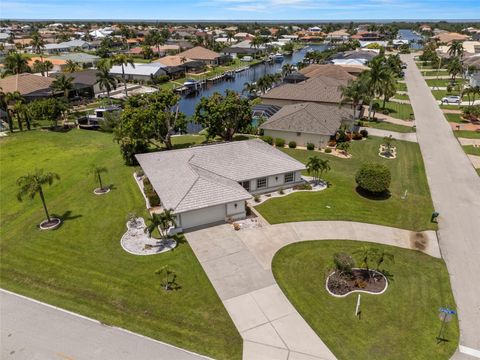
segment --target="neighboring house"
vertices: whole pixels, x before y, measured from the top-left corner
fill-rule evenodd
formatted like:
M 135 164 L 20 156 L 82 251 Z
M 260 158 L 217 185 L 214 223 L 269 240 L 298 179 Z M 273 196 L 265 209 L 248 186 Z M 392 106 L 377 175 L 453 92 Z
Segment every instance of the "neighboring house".
M 240 219 L 246 216 L 245 202 L 252 198 L 252 194 L 271 192 L 302 183 L 301 171 L 305 169 L 304 165 L 291 157 L 260 140 L 256 139 L 193 147 L 189 148 L 136 155 L 137 160 L 160 198 L 163 209 L 172 209 L 176 217 L 177 226 L 183 230 L 205 225 L 224 222 L 230 219 Z
M 151 78 L 155 76 L 166 75 L 165 65 L 155 62 L 146 64 L 142 63 L 134 63 L 134 66 L 129 64 L 123 67 L 123 72 L 124 70 L 126 80 L 133 81 L 131 80 L 142 81 L 146 81 L 151 80 Z M 118 65 L 114 65 L 110 70 L 111 74 L 117 77 L 122 78 L 122 66 Z
M 92 67 L 96 66 L 96 65 L 101 58 L 98 56 L 93 55 L 85 53 L 70 53 L 66 54 L 57 56 L 52 56 L 46 59 L 51 60 L 51 59 L 56 60 L 61 60 L 65 61 L 65 63 L 69 60 L 74 62 L 77 63 L 84 68 Z
M 262 102 L 265 104 L 269 104 L 281 106 L 304 102 L 309 102 L 322 103 L 337 107 L 342 98 L 341 92 L 339 88 L 347 84 L 349 80 L 341 80 L 324 76 L 319 76 L 311 78 L 299 83 L 295 84 L 290 83 L 281 85 L 272 89 L 265 94 L 261 96 Z
M 351 35 L 344 29 L 339 29 L 341 30 L 334 31 L 327 34 L 325 39 L 328 41 L 347 41 L 349 40 Z
M 165 56 L 165 55 L 174 53 L 178 53 L 180 50 L 180 46 L 176 45 L 162 45 L 160 46 L 150 46 L 151 49 L 155 55 Z M 143 51 L 143 49 L 140 45 L 139 47 L 135 47 L 129 50 L 129 54 L 134 55 L 142 55 Z
M 48 71 L 51 72 L 61 72 L 65 66 L 66 64 L 66 60 L 50 58 L 51 57 L 33 57 L 28 60 L 28 64 L 31 68 L 35 62 L 37 60 L 41 62 L 47 61 L 47 60 L 51 62 L 53 66 L 52 70 Z
M 78 95 L 92 98 L 103 92 L 100 89 L 98 84 L 96 84 L 97 80 L 97 69 L 88 69 L 81 71 L 65 74 L 68 77 L 72 77 L 74 80 L 74 87 Z M 58 77 L 61 73 L 57 73 L 52 75 L 53 78 Z M 123 86 L 119 83 L 116 88 L 120 88 Z
M 438 40 L 438 42 L 444 44 L 448 44 L 454 41 L 464 41 L 469 39 L 469 36 L 467 35 L 462 34 L 453 32 L 447 32 L 443 33 L 439 33 L 432 38 Z
M 43 51 L 44 52 L 49 54 L 66 52 L 75 51 L 79 49 L 86 50 L 90 49 L 90 46 L 88 42 L 81 40 L 72 40 L 70 41 L 64 42 L 56 44 L 54 43 L 49 44 L 45 44 Z M 27 49 L 31 50 L 32 48 L 30 45 Z
M 307 78 L 312 78 L 320 76 L 324 76 L 334 78 L 340 80 L 353 80 L 366 68 L 351 66 L 345 66 L 329 64 L 311 64 L 299 70 L 298 72 L 303 75 Z
M 370 50 L 353 50 L 351 51 L 347 51 L 338 53 L 330 57 L 330 60 L 334 63 L 344 63 L 348 60 L 356 60 L 355 62 L 363 65 L 370 61 L 379 54 L 378 52 Z
M 360 41 L 378 41 L 383 39 L 384 35 L 377 32 L 362 31 L 358 31 L 356 35 L 351 36 L 351 39 L 359 40 Z
M 480 87 L 480 71 L 469 76 L 469 83 L 470 87 Z
M 299 146 L 307 147 L 307 143 L 311 143 L 318 147 L 325 147 L 327 143 L 342 125 L 352 128 L 354 122 L 352 109 L 349 107 L 331 106 L 317 103 L 306 102 L 284 106 L 259 127 L 264 130 L 264 135 L 274 138 L 282 138 L 288 143 L 293 140 Z
M 464 52 L 463 57 L 470 56 L 468 55 L 480 54 L 480 41 L 464 41 L 462 44 Z M 439 54 L 444 54 L 449 56 L 448 53 L 450 46 L 446 45 L 441 45 L 443 46 L 439 46 L 436 50 Z
M 0 79 L 0 87 L 4 93 L 12 93 L 17 91 L 28 101 L 53 96 L 51 86 L 54 80 L 53 78 L 34 75 L 27 73 L 23 73 L 21 74 L 13 75 Z
M 258 47 L 253 47 L 251 44 L 251 40 L 245 40 L 224 49 L 222 50 L 222 54 L 231 56 L 232 58 L 236 58 L 240 55 L 243 56 L 247 55 L 252 57 L 259 54 L 265 53 L 266 49 L 266 46 L 262 45 Z
M 183 57 L 188 58 L 193 60 L 202 61 L 206 65 L 217 65 L 221 57 L 222 56 L 218 53 L 200 46 L 197 46 L 193 48 L 182 52 L 178 54 L 179 57 Z
M 166 74 L 174 78 L 182 77 L 186 72 L 202 72 L 205 66 L 203 62 L 194 60 L 187 58 L 182 57 L 178 55 L 173 56 L 166 56 L 153 61 L 153 63 L 159 63 L 165 66 L 164 71 L 165 69 Z

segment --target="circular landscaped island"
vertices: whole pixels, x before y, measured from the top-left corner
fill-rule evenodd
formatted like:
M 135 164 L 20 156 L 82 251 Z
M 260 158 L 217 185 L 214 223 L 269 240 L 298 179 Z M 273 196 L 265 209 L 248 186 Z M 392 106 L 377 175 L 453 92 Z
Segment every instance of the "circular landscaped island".
M 95 188 L 93 192 L 96 195 L 103 195 L 109 192 L 110 192 L 110 188 L 106 187 L 108 188 L 102 188 L 98 187 L 100 188 Z
M 330 295 L 337 297 L 344 297 L 354 292 L 359 292 L 379 295 L 384 293 L 388 286 L 388 280 L 381 272 L 370 269 L 354 268 L 347 274 L 337 271 L 332 272 L 327 278 L 326 283 L 326 288 Z
M 57 218 L 50 218 L 49 220 L 45 220 L 40 223 L 39 228 L 42 230 L 51 230 L 55 229 L 59 227 L 61 223 L 61 219 Z

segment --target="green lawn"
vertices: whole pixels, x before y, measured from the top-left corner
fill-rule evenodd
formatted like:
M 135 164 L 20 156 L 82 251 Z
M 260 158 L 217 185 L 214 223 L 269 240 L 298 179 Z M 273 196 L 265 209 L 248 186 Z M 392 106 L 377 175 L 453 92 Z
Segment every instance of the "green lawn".
M 464 152 L 470 155 L 473 155 L 480 156 L 480 147 L 475 147 L 472 145 L 465 145 L 467 146 L 463 146 Z
M 426 71 L 427 72 L 423 71 L 422 70 L 422 74 L 425 76 L 449 76 L 448 72 L 445 68 L 444 70 L 440 69 L 442 70 Z M 426 81 L 428 81 L 427 79 Z
M 468 123 L 468 121 L 461 118 L 461 114 L 455 114 L 445 113 L 444 116 L 446 117 L 447 121 L 457 123 Z
M 465 107 L 463 106 L 447 104 L 441 104 L 439 105 L 441 109 L 456 110 L 461 110 Z
M 363 125 L 366 127 L 370 127 L 385 130 L 403 133 L 415 132 L 415 128 L 407 126 L 395 124 L 384 121 L 363 121 Z
M 350 150 L 354 157 L 348 159 L 342 159 L 326 154 L 306 150 L 292 149 L 284 149 L 283 151 L 304 163 L 313 155 L 329 160 L 332 170 L 326 173 L 323 177 L 333 185 L 329 188 L 319 192 L 300 192 L 279 198 L 272 198 L 255 208 L 271 223 L 320 220 L 341 220 L 365 222 L 415 230 L 435 229 L 436 225 L 430 222 L 430 217 L 433 209 L 419 145 L 415 143 L 400 141 L 394 141 L 397 148 L 397 158 L 393 160 L 384 159 L 378 156 L 378 149 L 383 139 L 375 137 L 370 137 L 365 141 L 353 141 Z M 361 164 L 368 161 L 382 163 L 388 166 L 392 171 L 391 197 L 385 200 L 372 200 L 364 197 L 356 192 L 355 174 Z M 407 198 L 401 199 L 407 189 Z
M 443 87 L 447 87 L 451 82 L 451 80 L 449 79 L 427 79 L 425 80 L 427 84 L 427 85 L 432 87 L 434 86 Z M 456 81 L 456 85 L 452 87 L 456 89 L 454 90 L 460 92 L 459 88 L 463 82 L 463 80 L 461 79 L 457 79 Z
M 394 96 L 395 99 L 404 100 L 410 100 L 409 96 L 407 95 L 409 94 L 398 93 L 397 92 Z
M 455 130 L 454 133 L 456 137 L 465 138 L 476 139 L 480 139 L 480 132 L 476 131 L 459 130 Z
M 294 306 L 339 360 L 362 359 L 377 359 L 402 360 L 406 359 L 431 360 L 449 359 L 458 345 L 459 331 L 457 317 L 447 324 L 444 336 L 448 341 L 438 345 L 436 339 L 441 325 L 438 309 L 445 306 L 455 309 L 455 303 L 451 290 L 448 272 L 443 260 L 434 258 L 417 251 L 382 245 L 342 240 L 304 242 L 290 245 L 281 249 L 275 256 L 272 263 L 272 269 L 277 282 Z M 380 295 L 361 294 L 361 319 L 354 317 L 357 294 L 351 294 L 344 298 L 336 298 L 327 293 L 325 286 L 325 280 L 332 262 L 333 254 L 340 252 L 351 254 L 363 245 L 369 245 L 386 250 L 394 255 L 394 263 L 381 266 L 393 276 L 385 293 Z
M 407 91 L 407 87 L 406 83 L 402 82 L 397 82 L 397 91 Z
M 458 96 L 460 95 L 460 91 L 452 90 L 454 91 L 449 92 L 446 90 L 431 90 L 431 91 L 433 95 L 436 100 L 441 100 L 443 97 L 452 95 L 454 96 Z
M 404 120 L 409 120 L 412 118 L 413 110 L 410 104 L 402 104 L 394 102 L 386 102 L 386 109 L 390 111 L 388 115 L 392 117 Z M 384 101 L 379 100 L 376 101 L 379 105 L 381 109 Z
M 132 176 L 134 168 L 123 165 L 118 146 L 109 134 L 92 131 L 73 130 L 67 133 L 36 131 L 20 133 L 0 139 L 1 174 L 0 267 L 1 287 L 99 320 L 103 323 L 114 325 L 197 352 L 219 359 L 241 359 L 242 341 L 230 318 L 188 244 L 182 242 L 175 251 L 153 256 L 137 256 L 126 253 L 120 246 L 120 238 L 126 229 L 125 224 L 127 214 L 133 211 L 146 216 L 145 203 Z M 64 223 L 58 230 L 42 232 L 37 229 L 37 224 L 45 218 L 39 198 L 18 202 L 16 198 L 17 188 L 15 182 L 18 177 L 31 172 L 36 168 L 57 172 L 61 177 L 61 181 L 45 189 L 46 202 L 51 212 L 64 219 Z M 104 177 L 105 182 L 114 186 L 109 194 L 99 197 L 92 194 L 95 183 L 86 173 L 91 163 L 107 167 L 109 171 Z M 180 290 L 167 293 L 160 289 L 159 277 L 154 272 L 168 263 L 177 273 Z

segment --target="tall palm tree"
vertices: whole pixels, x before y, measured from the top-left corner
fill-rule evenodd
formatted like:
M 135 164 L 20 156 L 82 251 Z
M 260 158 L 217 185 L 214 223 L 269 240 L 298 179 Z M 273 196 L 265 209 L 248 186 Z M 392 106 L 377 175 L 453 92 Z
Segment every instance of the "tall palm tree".
M 253 83 L 245 82 L 244 85 L 242 92 L 243 93 L 249 93 L 247 94 L 252 95 L 256 94 L 256 93 L 258 89 L 256 83 Z
M 11 52 L 5 57 L 4 64 L 5 71 L 3 75 L 18 74 L 31 71 L 28 64 L 29 57 L 24 56 L 17 52 Z
M 30 44 L 32 47 L 33 52 L 40 55 L 45 47 L 45 42 L 38 32 L 36 31 L 34 32 L 33 32 L 31 36 L 31 40 Z
M 107 96 L 109 99 L 110 95 L 110 91 L 115 90 L 117 87 L 117 79 L 109 73 L 109 68 L 105 67 L 99 67 L 97 72 L 96 75 L 96 84 L 98 84 L 100 89 L 105 91 L 107 92 Z
M 448 72 L 451 76 L 452 82 L 455 82 L 456 76 L 461 73 L 463 69 L 462 66 L 462 65 L 459 59 L 455 57 L 450 62 L 447 67 Z
M 35 60 L 32 66 L 32 71 L 35 73 L 41 73 L 42 76 L 45 76 L 45 70 L 44 63 L 41 61 L 37 59 L 38 60 Z
M 17 179 L 17 184 L 20 188 L 16 198 L 20 201 L 27 195 L 32 200 L 36 195 L 38 193 L 42 202 L 43 206 L 48 222 L 52 222 L 46 205 L 43 189 L 43 185 L 51 185 L 55 180 L 59 180 L 60 178 L 58 174 L 51 172 L 44 173 L 43 169 L 36 169 L 34 174 L 28 174 Z
M 73 83 L 74 79 L 74 78 L 70 76 L 66 76 L 65 74 L 60 74 L 53 82 L 51 86 L 52 90 L 57 91 L 62 91 L 64 95 L 65 98 L 68 99 L 69 93 L 74 87 Z
M 107 171 L 109 170 L 105 167 L 98 166 L 94 165 L 91 165 L 90 170 L 89 168 L 88 174 L 91 175 L 98 181 L 100 190 L 104 190 L 103 184 L 102 181 L 101 174 L 109 172 Z
M 448 54 L 453 57 L 462 57 L 462 56 L 464 52 L 463 43 L 459 41 L 452 41 L 452 42 L 449 48 L 448 49 Z
M 387 72 L 386 70 L 382 79 L 382 84 L 383 102 L 382 109 L 385 109 L 386 103 L 390 98 L 396 94 L 397 88 L 396 89 L 397 80 L 393 72 L 390 68 Z
M 8 117 L 10 120 L 9 126 L 12 133 L 13 131 L 13 118 L 17 119 L 19 130 L 23 132 L 23 127 L 22 125 L 20 113 L 22 110 L 20 105 L 24 103 L 24 99 L 20 92 L 16 91 L 5 94 L 5 100 L 7 105 L 7 109 Z
M 331 165 L 330 167 L 329 160 L 327 159 L 320 159 L 319 162 L 320 167 L 319 170 L 319 175 L 322 176 L 324 172 L 329 172 L 327 171 L 331 170 Z
M 72 73 L 77 71 L 80 70 L 81 67 L 79 63 L 72 60 L 67 60 L 65 65 L 63 68 L 63 72 L 68 73 Z
M 4 111 L 6 115 L 6 117 L 10 132 L 13 132 L 13 122 L 9 112 L 8 95 L 7 97 L 8 93 L 5 93 L 0 87 L 0 109 Z
M 318 182 L 319 178 L 319 173 L 321 169 L 320 158 L 317 156 L 313 156 L 309 157 L 307 162 L 306 165 L 308 175 L 312 174 L 313 178 L 315 182 Z
M 132 58 L 131 57 L 124 54 L 115 54 L 111 60 L 111 64 L 121 66 L 122 72 L 122 77 L 124 84 L 125 93 L 126 97 L 128 97 L 127 84 L 125 76 L 125 66 L 129 65 L 129 64 L 134 68 L 135 66 Z
M 353 119 L 356 120 L 356 111 L 361 102 L 365 100 L 366 89 L 365 88 L 365 82 L 359 79 L 357 80 L 350 80 L 346 86 L 340 86 L 340 88 L 342 99 L 340 105 L 347 103 L 351 103 L 353 110 Z
M 49 74 L 49 73 L 53 68 L 53 64 L 52 62 L 48 60 L 44 60 L 43 64 L 45 73 L 46 73 L 47 78 Z
M 156 229 L 159 231 L 161 239 L 165 241 L 168 239 L 168 232 L 169 228 L 176 225 L 175 215 L 173 214 L 173 210 L 169 209 L 165 209 L 162 213 L 153 213 L 151 218 L 148 221 L 145 231 L 151 237 L 152 232 Z
M 371 96 L 370 104 L 369 109 L 369 120 L 371 116 L 371 110 L 375 97 L 381 96 L 383 93 L 383 79 L 387 70 L 385 66 L 383 57 L 376 57 L 370 61 L 369 65 L 370 69 L 362 73 L 363 77 L 361 75 L 361 81 L 365 81 L 366 88 L 367 94 Z
M 290 64 L 287 63 L 282 66 L 282 74 L 284 77 L 292 73 L 295 69 L 294 65 Z

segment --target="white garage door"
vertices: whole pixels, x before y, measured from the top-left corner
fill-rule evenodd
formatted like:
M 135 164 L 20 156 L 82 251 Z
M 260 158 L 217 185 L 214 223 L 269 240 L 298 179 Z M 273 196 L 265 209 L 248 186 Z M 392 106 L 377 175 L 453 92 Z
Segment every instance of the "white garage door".
M 185 229 L 197 226 L 204 225 L 212 223 L 221 221 L 225 221 L 226 214 L 225 205 L 224 204 L 220 205 L 202 209 L 187 212 L 181 214 L 181 224 L 183 229 Z

